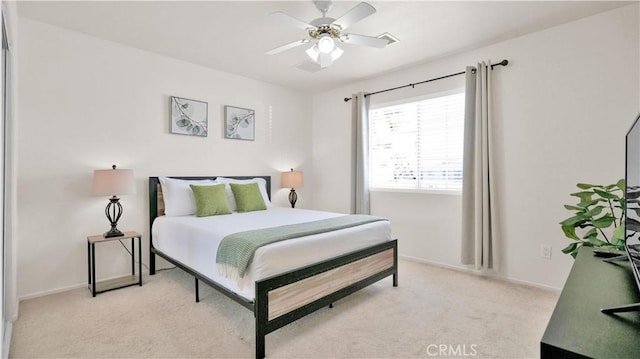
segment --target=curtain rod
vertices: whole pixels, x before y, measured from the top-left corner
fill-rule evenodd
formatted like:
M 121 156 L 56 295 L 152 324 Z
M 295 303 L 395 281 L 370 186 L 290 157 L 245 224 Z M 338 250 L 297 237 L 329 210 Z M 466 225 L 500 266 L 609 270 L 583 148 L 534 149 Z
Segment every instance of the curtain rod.
M 466 73 L 466 71 L 456 73 L 447 75 L 419 82 L 397 87 L 387 89 L 365 94 L 365 97 L 381 93 L 395 90 L 408 87 L 413 87 L 416 85 L 422 84 L 451 77 L 460 75 Z M 496 66 L 507 66 L 509 61 L 505 59 L 498 63 L 490 65 L 492 70 Z M 353 98 L 344 98 L 344 101 L 347 102 Z

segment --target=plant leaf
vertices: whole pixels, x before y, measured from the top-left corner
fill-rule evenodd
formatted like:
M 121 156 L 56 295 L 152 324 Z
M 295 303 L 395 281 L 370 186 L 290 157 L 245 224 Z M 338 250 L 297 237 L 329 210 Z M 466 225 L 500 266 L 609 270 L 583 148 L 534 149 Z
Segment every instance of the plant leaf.
M 608 243 L 600 240 L 594 237 L 588 239 L 589 243 L 593 244 L 594 247 L 599 247 L 603 246 L 608 245 Z
M 562 252 L 566 254 L 568 254 L 576 250 L 579 243 L 574 242 L 574 243 L 569 244 L 568 246 L 562 249 Z
M 564 205 L 564 208 L 568 210 L 573 210 L 585 212 L 584 208 L 579 207 L 571 205 Z
M 613 243 L 614 247 L 620 250 L 625 250 L 625 244 L 624 240 L 619 239 Z
M 597 237 L 598 233 L 596 228 L 592 228 L 586 232 L 583 237 L 583 239 L 587 239 L 591 237 Z
M 584 213 L 585 218 L 586 217 L 594 217 L 600 214 L 604 208 L 603 206 L 597 206 Z
M 625 183 L 625 179 L 620 179 L 616 184 L 617 187 L 623 192 L 625 191 L 625 187 L 626 187 Z
M 617 245 L 620 241 L 624 242 L 625 235 L 625 231 L 624 222 L 623 224 L 619 226 L 613 231 L 612 238 L 612 242 Z
M 594 192 L 588 191 L 584 191 L 580 192 L 572 193 L 570 195 L 575 197 L 579 197 L 581 200 L 582 201 L 590 201 L 592 197 L 593 193 Z
M 618 199 L 620 198 L 616 195 L 609 192 L 604 191 L 599 189 L 594 189 L 594 192 L 603 198 L 608 199 Z
M 582 183 L 578 183 L 576 186 L 581 189 L 590 189 L 594 187 L 603 188 L 603 186 L 602 185 L 598 185 Z
M 580 214 L 566 219 L 559 223 L 563 226 L 568 226 L 575 227 L 577 224 L 586 220 L 584 216 Z
M 575 227 L 570 225 L 562 225 L 561 227 L 566 237 L 572 239 L 576 240 L 580 240 L 575 231 Z M 596 230 L 594 229 L 592 228 L 592 230 Z
M 586 208 L 599 202 L 600 202 L 600 199 L 595 199 L 593 200 L 582 201 L 576 205 L 579 207 Z
M 592 223 L 595 227 L 600 228 L 607 228 L 612 225 L 615 218 L 609 214 L 608 213 L 603 216 L 599 218 L 593 220 Z

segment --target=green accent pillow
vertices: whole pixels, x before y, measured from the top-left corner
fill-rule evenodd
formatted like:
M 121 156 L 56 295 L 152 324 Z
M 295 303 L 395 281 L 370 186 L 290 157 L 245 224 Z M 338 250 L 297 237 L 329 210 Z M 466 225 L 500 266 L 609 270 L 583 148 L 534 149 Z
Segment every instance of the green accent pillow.
M 266 210 L 267 208 L 257 183 L 243 184 L 229 183 L 237 205 L 237 212 L 247 212 L 261 210 Z
M 196 216 L 201 217 L 226 214 L 232 214 L 227 200 L 225 186 L 224 184 L 212 185 L 196 185 L 190 184 L 195 200 L 196 208 Z

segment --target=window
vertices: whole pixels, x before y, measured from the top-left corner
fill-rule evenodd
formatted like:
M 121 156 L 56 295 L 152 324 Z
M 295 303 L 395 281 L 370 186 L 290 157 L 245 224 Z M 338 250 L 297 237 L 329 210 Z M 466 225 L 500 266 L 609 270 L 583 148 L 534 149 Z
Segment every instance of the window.
M 449 92 L 418 101 L 399 104 L 371 109 L 369 113 L 370 130 L 369 143 L 370 169 L 370 186 L 374 189 L 411 189 L 460 191 L 462 187 L 462 168 L 464 125 L 464 93 L 453 93 Z

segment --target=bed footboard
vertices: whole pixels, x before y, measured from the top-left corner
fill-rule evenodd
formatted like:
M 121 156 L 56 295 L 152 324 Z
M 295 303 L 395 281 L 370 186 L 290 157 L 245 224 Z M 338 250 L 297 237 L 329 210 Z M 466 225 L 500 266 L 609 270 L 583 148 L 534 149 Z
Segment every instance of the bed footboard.
M 255 299 L 254 308 L 256 324 L 256 358 L 265 358 L 265 335 L 270 333 L 296 320 L 351 294 L 388 276 L 393 276 L 393 286 L 398 286 L 397 255 L 397 240 L 393 240 L 323 262 L 258 281 L 255 285 Z

